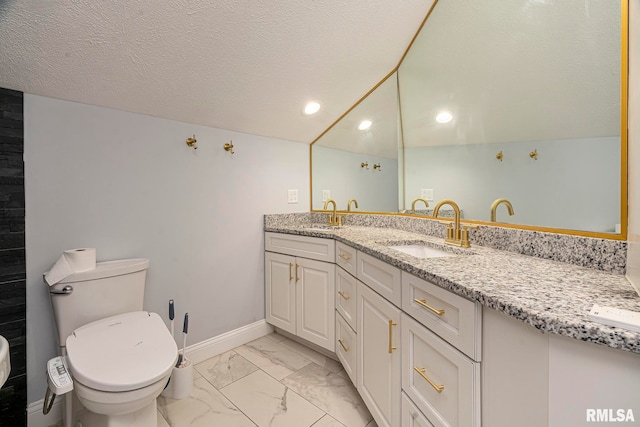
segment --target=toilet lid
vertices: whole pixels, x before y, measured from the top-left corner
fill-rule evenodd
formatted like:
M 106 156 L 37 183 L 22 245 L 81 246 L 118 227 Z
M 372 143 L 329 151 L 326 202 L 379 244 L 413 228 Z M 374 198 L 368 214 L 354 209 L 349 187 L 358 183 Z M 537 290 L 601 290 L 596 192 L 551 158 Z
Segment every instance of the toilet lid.
M 141 388 L 158 381 L 168 374 L 177 361 L 177 345 L 162 320 L 156 313 L 140 312 L 132 312 L 107 318 L 87 324 L 75 330 L 66 340 L 67 356 L 70 371 L 75 380 L 91 388 L 104 391 L 127 391 Z

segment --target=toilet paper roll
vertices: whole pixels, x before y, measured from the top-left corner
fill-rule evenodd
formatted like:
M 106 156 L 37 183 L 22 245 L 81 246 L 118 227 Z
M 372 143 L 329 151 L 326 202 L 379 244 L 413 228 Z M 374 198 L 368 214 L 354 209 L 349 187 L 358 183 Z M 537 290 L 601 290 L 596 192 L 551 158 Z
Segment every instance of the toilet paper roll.
M 45 280 L 48 285 L 51 286 L 59 282 L 72 274 L 82 272 L 93 270 L 96 268 L 96 248 L 78 248 L 76 249 L 66 250 L 60 257 L 49 271 L 45 273 Z

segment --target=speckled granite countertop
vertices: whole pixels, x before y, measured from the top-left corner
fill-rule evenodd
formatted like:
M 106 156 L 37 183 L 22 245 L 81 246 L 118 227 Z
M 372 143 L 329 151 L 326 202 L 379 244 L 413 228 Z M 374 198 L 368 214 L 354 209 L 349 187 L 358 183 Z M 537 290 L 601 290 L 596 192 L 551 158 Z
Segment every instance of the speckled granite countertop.
M 620 328 L 615 328 L 589 321 L 587 315 L 593 304 L 640 311 L 640 298 L 624 276 L 573 265 L 477 246 L 465 249 L 443 245 L 443 239 L 391 228 L 383 228 L 352 226 L 328 229 L 321 225 L 279 225 L 265 226 L 265 231 L 335 239 L 359 250 L 471 300 L 509 315 L 541 330 L 640 354 L 640 334 Z M 389 248 L 390 245 L 411 244 L 417 242 L 459 254 L 451 257 L 420 259 Z

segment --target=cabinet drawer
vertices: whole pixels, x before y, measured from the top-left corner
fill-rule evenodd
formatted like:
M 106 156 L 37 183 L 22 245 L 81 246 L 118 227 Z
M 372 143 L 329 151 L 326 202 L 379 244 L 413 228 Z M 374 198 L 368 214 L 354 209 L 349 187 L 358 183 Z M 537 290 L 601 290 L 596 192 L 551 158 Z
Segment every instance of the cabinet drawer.
M 350 379 L 354 385 L 357 384 L 357 380 L 356 376 L 357 372 L 356 366 L 357 356 L 357 339 L 355 331 L 351 328 L 342 316 L 338 313 L 336 313 L 336 342 L 335 346 L 337 355 Z
M 342 267 L 346 271 L 355 277 L 356 275 L 356 250 L 340 242 L 336 242 L 336 264 Z
M 402 394 L 402 427 L 434 427 L 423 414 L 419 410 L 413 402 L 408 398 L 404 392 Z
M 405 392 L 434 426 L 457 426 L 480 427 L 480 364 L 471 360 L 416 321 L 403 314 L 401 322 L 402 334 L 402 387 Z M 435 387 L 442 387 L 442 391 L 437 391 Z
M 476 361 L 481 361 L 481 307 L 479 303 L 475 303 L 463 298 L 424 280 L 402 271 L 402 309 L 442 338 Z
M 336 270 L 336 287 L 335 302 L 337 311 L 341 314 L 345 321 L 355 330 L 357 315 L 356 317 L 357 302 L 356 298 L 357 294 L 357 280 L 352 276 L 341 268 L 339 266 Z
M 399 269 L 364 253 L 357 251 L 357 278 L 379 294 L 398 307 L 401 307 L 401 275 Z
M 268 251 L 291 255 L 328 262 L 335 263 L 335 240 L 329 239 L 294 235 L 268 232 L 265 232 L 265 250 Z

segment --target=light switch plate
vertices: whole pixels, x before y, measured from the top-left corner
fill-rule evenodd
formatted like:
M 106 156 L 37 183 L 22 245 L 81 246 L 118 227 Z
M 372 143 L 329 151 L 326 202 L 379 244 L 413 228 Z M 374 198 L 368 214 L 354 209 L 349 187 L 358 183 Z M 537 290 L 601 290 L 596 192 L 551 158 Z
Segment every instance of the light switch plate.
M 331 198 L 330 194 L 330 190 L 323 190 L 322 193 L 322 201 L 324 202 Z
M 296 189 L 289 189 L 288 192 L 288 202 L 289 204 L 293 204 L 298 203 L 298 190 Z
M 433 189 L 421 189 L 421 197 L 427 200 L 428 201 L 433 201 L 434 199 Z

